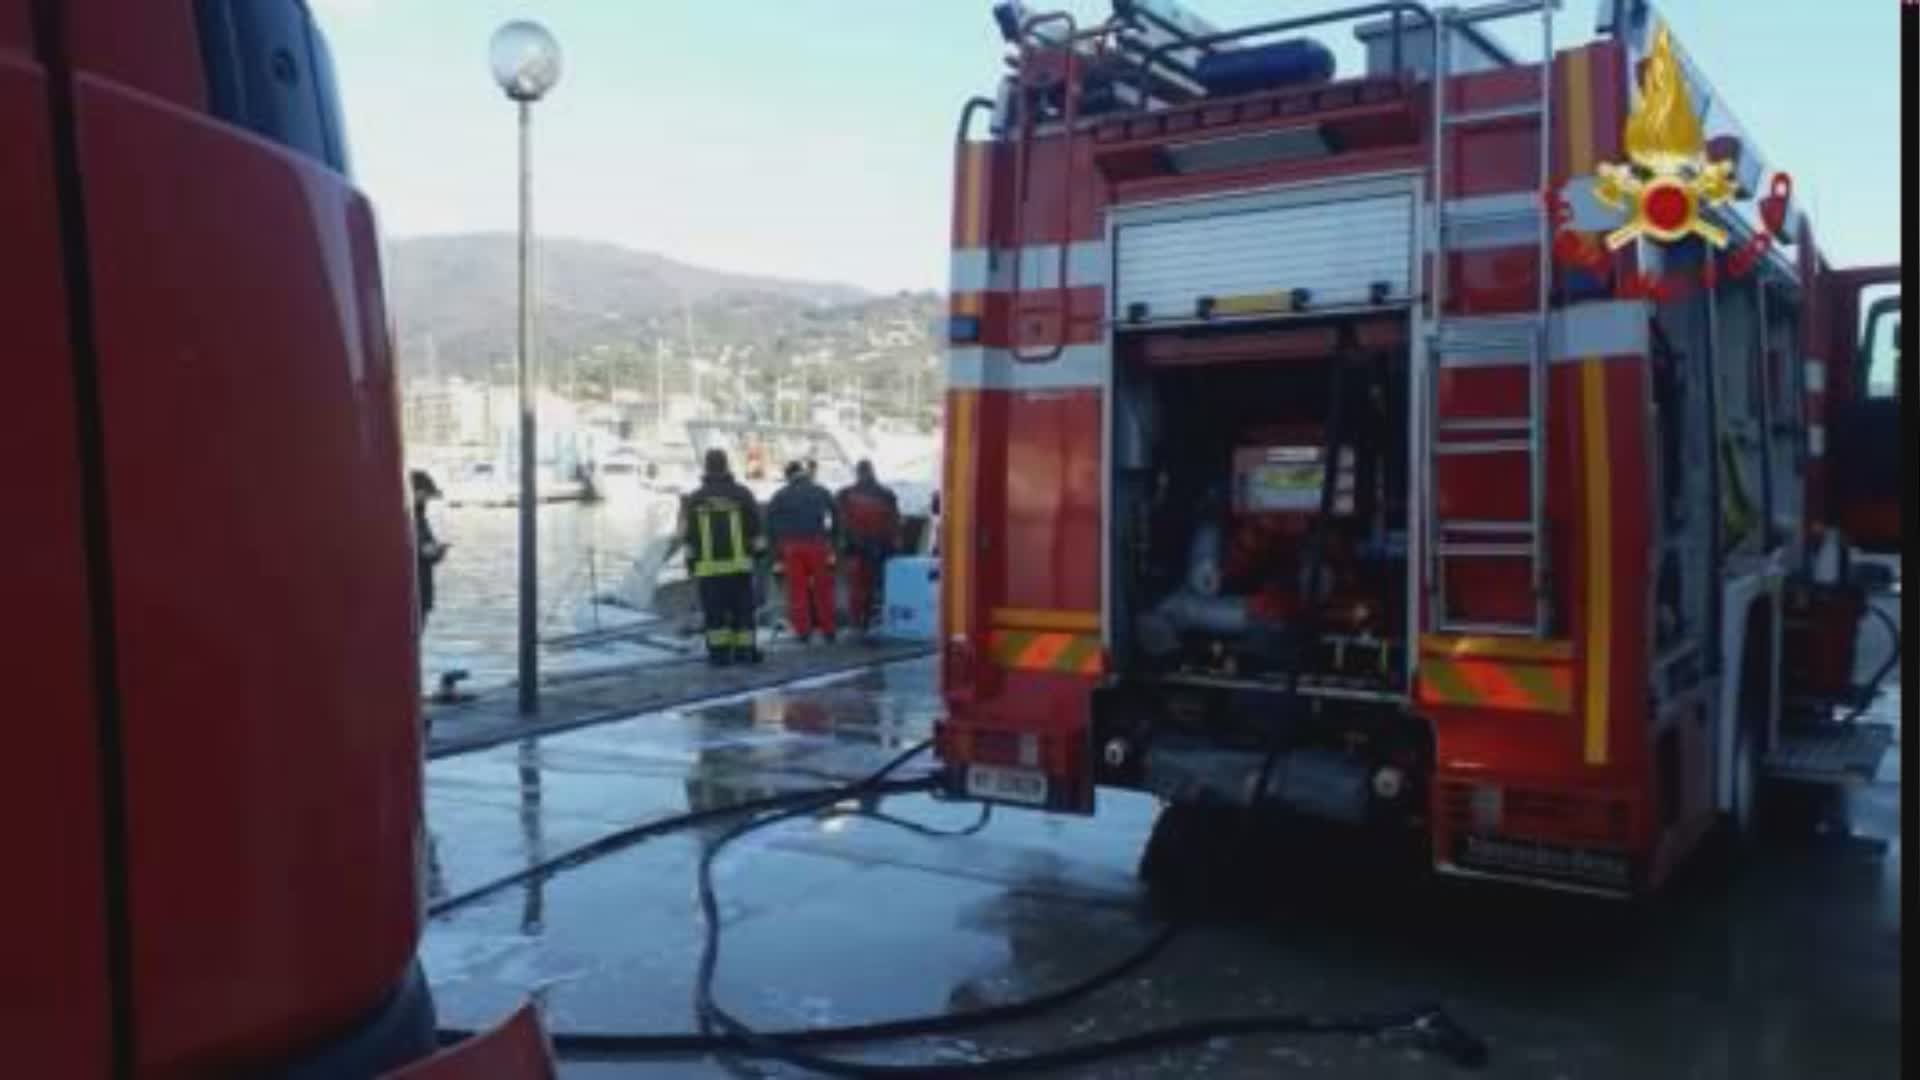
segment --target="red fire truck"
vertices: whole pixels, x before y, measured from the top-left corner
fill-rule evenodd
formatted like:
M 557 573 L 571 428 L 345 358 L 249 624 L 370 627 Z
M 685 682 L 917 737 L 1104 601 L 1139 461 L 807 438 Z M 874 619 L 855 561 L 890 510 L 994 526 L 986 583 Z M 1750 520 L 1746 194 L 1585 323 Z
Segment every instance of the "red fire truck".
M 15 495 L 0 552 L 11 753 L 19 766 L 0 789 L 12 875 L 0 903 L 8 934 L 0 1023 L 7 1075 L 27 1077 L 373 1076 L 433 1052 L 435 1014 L 415 955 L 423 918 L 422 766 L 411 549 L 392 358 L 373 210 L 350 182 L 327 49 L 301 0 L 0 0 L 0 276 L 10 414 L 0 433 Z
M 1009 52 L 997 95 L 968 102 L 957 133 L 947 414 L 940 752 L 956 792 L 1087 814 L 1100 786 L 1149 790 L 1167 802 L 1154 848 L 1249 806 L 1302 814 L 1415 846 L 1438 871 L 1618 896 L 1651 892 L 1722 822 L 1747 830 L 1763 776 L 1824 783 L 1872 776 L 1891 738 L 1887 727 L 1835 721 L 1834 704 L 1850 702 L 1862 593 L 1846 565 L 1851 552 L 1896 550 L 1898 297 L 1861 300 L 1898 282 L 1897 267 L 1838 272 L 1820 255 L 1785 170 L 1769 161 L 1646 2 L 1603 3 L 1594 35 L 1569 46 L 1549 4 L 1510 1 L 1457 10 L 1381 1 L 1248 26 L 1219 28 L 1164 0 L 1116 0 L 1112 17 L 1092 27 L 1008 2 L 995 9 Z M 1362 67 L 1337 71 L 1333 34 L 1355 37 Z

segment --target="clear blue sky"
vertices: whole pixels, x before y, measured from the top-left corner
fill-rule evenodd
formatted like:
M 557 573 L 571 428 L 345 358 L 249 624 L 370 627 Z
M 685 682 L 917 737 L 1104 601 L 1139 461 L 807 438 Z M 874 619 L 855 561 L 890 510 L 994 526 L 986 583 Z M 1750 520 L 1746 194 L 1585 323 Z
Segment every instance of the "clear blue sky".
M 563 81 L 537 113 L 538 226 L 545 231 L 602 240 L 721 269 L 842 281 L 874 289 L 945 287 L 952 132 L 963 99 L 992 89 L 1002 50 L 987 0 L 310 0 L 334 44 L 358 179 L 376 200 L 389 235 L 509 229 L 514 214 L 512 113 L 487 74 L 486 45 L 493 28 L 510 17 L 534 16 L 555 32 L 566 54 Z M 1662 7 L 1676 33 L 1777 166 L 1790 171 L 1836 264 L 1898 260 L 1900 134 L 1898 14 L 1895 0 L 1669 0 Z M 1325 9 L 1335 0 L 1187 0 L 1196 14 L 1230 25 Z M 1563 38 L 1590 35 L 1594 0 L 1569 0 L 1561 21 Z M 1105 14 L 1108 0 L 1066 0 L 1085 19 Z M 1355 69 L 1358 53 L 1334 39 L 1344 71 Z

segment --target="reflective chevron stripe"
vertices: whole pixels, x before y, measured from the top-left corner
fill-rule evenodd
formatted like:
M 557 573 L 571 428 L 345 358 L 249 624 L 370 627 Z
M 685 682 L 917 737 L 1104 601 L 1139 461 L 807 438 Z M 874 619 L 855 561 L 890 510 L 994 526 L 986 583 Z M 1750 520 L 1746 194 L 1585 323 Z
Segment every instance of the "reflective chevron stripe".
M 1484 708 L 1563 714 L 1570 714 L 1573 688 L 1572 651 L 1569 643 L 1477 637 L 1428 637 L 1422 639 L 1418 700 L 1425 706 Z
M 1048 631 L 996 630 L 990 635 L 989 652 L 995 663 L 1003 667 L 1021 670 L 1048 671 L 1089 676 L 1100 675 L 1103 669 L 1100 638 L 1096 635 Z

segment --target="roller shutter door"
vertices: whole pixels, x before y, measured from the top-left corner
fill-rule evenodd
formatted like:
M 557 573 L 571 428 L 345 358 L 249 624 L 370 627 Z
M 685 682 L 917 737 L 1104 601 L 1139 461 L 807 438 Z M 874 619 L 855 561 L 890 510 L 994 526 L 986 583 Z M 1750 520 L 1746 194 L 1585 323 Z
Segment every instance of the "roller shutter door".
M 1410 193 L 1328 198 L 1276 206 L 1248 207 L 1245 200 L 1223 200 L 1219 206 L 1199 205 L 1183 216 L 1120 225 L 1116 230 L 1115 318 L 1123 324 L 1134 321 L 1135 305 L 1144 305 L 1147 322 L 1192 319 L 1200 298 L 1222 300 L 1308 289 L 1311 306 L 1318 309 L 1373 303 L 1375 283 L 1383 283 L 1391 300 L 1404 303 L 1412 293 L 1414 200 Z

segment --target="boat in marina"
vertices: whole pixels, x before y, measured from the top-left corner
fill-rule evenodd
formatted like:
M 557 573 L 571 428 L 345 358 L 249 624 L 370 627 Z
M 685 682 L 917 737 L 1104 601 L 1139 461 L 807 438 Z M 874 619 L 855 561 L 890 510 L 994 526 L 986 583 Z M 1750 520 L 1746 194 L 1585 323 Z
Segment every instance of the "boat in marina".
M 695 468 L 710 448 L 727 452 L 736 479 L 764 503 L 784 483 L 784 468 L 787 462 L 812 460 L 818 464 L 817 481 L 832 491 L 852 481 L 853 461 L 841 439 L 825 427 L 812 425 L 786 425 L 734 420 L 696 420 L 686 425 Z
M 490 452 L 484 445 L 421 451 L 414 465 L 432 474 L 442 491 L 445 504 L 454 507 L 501 507 L 519 504 L 520 480 L 517 440 L 502 438 Z M 591 501 L 599 497 L 593 463 L 571 432 L 543 436 L 535 469 L 535 492 L 539 502 Z
M 595 462 L 593 471 L 597 493 L 609 503 L 620 505 L 636 502 L 652 492 L 655 470 L 640 447 L 630 444 L 622 444 L 615 447 Z
M 445 479 L 438 480 L 446 504 L 453 507 L 509 507 L 519 504 L 520 474 L 513 464 L 480 459 L 453 462 L 445 468 Z M 579 467 L 560 467 L 543 462 L 535 474 L 536 498 L 542 502 L 584 501 L 597 497 L 597 489 L 590 475 Z
M 679 460 L 663 461 L 643 447 L 608 457 L 623 463 L 615 474 L 625 478 L 631 465 L 646 477 L 648 464 L 653 465 L 654 486 L 640 485 L 654 497 L 643 509 L 651 517 L 643 534 L 649 537 L 635 553 L 626 573 L 610 588 L 584 602 L 573 620 L 578 628 L 592 628 L 593 637 L 625 633 L 690 632 L 699 628 L 697 592 L 682 560 L 668 557 L 679 496 L 696 486 L 699 465 L 708 449 L 721 449 L 728 454 L 736 479 L 764 505 L 783 483 L 786 462 L 812 460 L 817 464 L 817 481 L 832 491 L 851 483 L 856 455 L 867 456 L 871 449 L 861 446 L 851 453 L 844 437 L 822 425 L 785 425 L 748 421 L 702 419 L 686 422 L 686 441 Z M 909 554 L 923 554 L 931 550 L 932 475 L 937 475 L 937 466 L 925 465 L 928 481 L 909 474 L 881 474 L 899 497 Z M 778 624 L 785 609 L 784 584 L 776 560 L 759 571 L 756 588 L 763 625 Z M 604 474 L 602 478 L 611 502 L 631 496 L 612 494 L 617 480 Z M 668 470 L 682 483 L 672 486 Z

